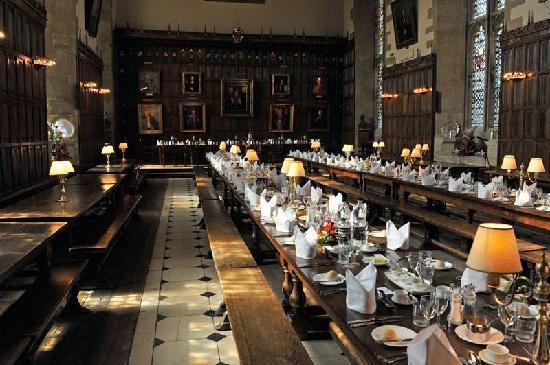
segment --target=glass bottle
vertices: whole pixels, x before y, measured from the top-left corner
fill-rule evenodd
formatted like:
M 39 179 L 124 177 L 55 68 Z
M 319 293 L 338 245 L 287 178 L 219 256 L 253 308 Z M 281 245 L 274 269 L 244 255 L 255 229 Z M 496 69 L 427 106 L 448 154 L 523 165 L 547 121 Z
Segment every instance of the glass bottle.
M 464 321 L 469 321 L 473 316 L 474 318 L 476 313 L 475 311 L 476 295 L 475 288 L 472 284 L 472 286 L 467 286 L 463 287 L 463 297 L 464 303 L 462 316 Z

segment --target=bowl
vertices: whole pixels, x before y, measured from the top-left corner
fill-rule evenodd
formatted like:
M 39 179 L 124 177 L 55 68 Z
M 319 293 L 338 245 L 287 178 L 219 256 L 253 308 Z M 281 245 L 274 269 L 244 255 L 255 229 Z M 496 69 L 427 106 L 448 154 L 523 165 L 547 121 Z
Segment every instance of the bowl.
M 509 357 L 509 352 L 508 348 L 502 345 L 498 344 L 491 344 L 487 346 L 487 355 L 489 359 L 493 362 L 498 363 L 505 363 L 508 361 Z

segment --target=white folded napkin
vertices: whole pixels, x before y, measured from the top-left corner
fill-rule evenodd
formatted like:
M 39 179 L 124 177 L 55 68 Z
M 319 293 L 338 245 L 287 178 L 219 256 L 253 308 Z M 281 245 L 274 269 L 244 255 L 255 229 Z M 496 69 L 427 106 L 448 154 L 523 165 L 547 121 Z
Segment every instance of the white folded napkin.
M 375 162 L 376 163 L 372 163 L 369 169 L 369 173 L 374 174 L 378 174 L 380 169 L 380 164 Z
M 247 184 L 245 184 L 245 200 L 248 200 L 251 207 L 255 207 L 259 206 L 260 202 L 260 196 L 255 192 L 256 190 L 256 185 L 254 184 L 250 186 Z
M 427 174 L 430 174 L 431 172 L 431 166 L 429 166 L 423 169 L 420 165 L 419 168 L 419 176 L 421 176 L 421 177 Z
M 488 292 L 488 273 L 481 272 L 468 268 L 466 268 L 461 278 L 461 286 L 463 287 L 468 285 L 473 284 L 476 292 Z
M 448 168 L 444 170 L 440 173 L 440 174 L 445 177 L 448 177 L 449 175 L 449 168 Z
M 336 196 L 332 195 L 329 197 L 328 206 L 329 213 L 333 214 L 337 214 L 340 206 L 342 203 L 342 194 L 338 193 Z
M 472 180 L 472 173 L 470 172 L 466 173 L 462 172 L 461 175 L 461 177 L 464 183 L 466 184 L 470 184 Z
M 534 206 L 533 200 L 532 199 L 531 194 L 529 191 L 521 190 L 517 190 L 514 204 L 515 206 L 526 207 L 530 207 Z
M 427 186 L 433 186 L 435 183 L 435 174 L 425 174 L 421 176 L 421 181 L 422 185 Z
M 433 325 L 421 331 L 412 341 L 407 348 L 408 361 L 408 365 L 438 365 L 442 364 L 449 365 L 460 365 L 461 363 L 455 351 L 451 345 L 445 333 L 440 329 L 438 325 Z
M 455 192 L 461 192 L 463 187 L 463 179 L 461 178 L 455 179 L 451 177 L 449 177 L 448 184 L 448 191 Z
M 398 229 L 391 220 L 386 221 L 387 243 L 387 248 L 393 250 L 401 249 L 405 250 L 409 248 L 410 226 L 410 221 Z
M 349 270 L 347 270 L 346 275 L 347 289 L 346 304 L 349 309 L 365 314 L 373 314 L 376 310 L 376 281 L 377 271 L 375 266 L 372 263 L 368 265 L 356 276 Z
M 296 190 L 296 197 L 301 197 L 310 195 L 311 191 L 311 181 L 308 180 L 303 186 L 301 186 L 298 184 L 297 183 Z
M 239 174 L 237 174 L 235 178 L 235 184 L 237 191 L 241 193 L 245 193 L 245 187 L 244 178 Z
M 358 162 L 356 168 L 357 171 L 361 172 L 365 171 L 365 162 L 361 160 L 361 161 Z
M 411 170 L 413 171 L 403 171 L 402 178 L 404 181 L 413 182 L 416 180 L 417 173 L 416 170 Z
M 317 239 L 317 233 L 315 229 L 311 227 L 303 234 L 297 226 L 294 230 L 296 252 L 296 256 L 303 259 L 311 259 L 315 258 L 317 253 L 316 249 Z
M 526 183 L 523 184 L 523 189 L 521 190 L 528 192 L 532 195 L 535 190 L 536 190 L 537 184 L 535 181 L 533 184 L 529 185 Z
M 275 218 L 274 218 L 276 226 L 276 231 L 284 233 L 290 233 L 295 220 L 295 211 L 290 208 L 285 209 L 281 208 L 278 208 Z
M 322 189 L 319 187 L 315 188 L 314 186 L 312 189 L 311 187 L 311 199 L 312 203 L 316 204 L 320 204 L 322 197 L 322 193 L 323 195 Z
M 395 167 L 393 162 L 393 164 L 386 164 L 386 166 L 384 168 L 384 172 L 385 176 L 392 177 L 396 177 L 398 173 L 398 168 Z
M 491 182 L 494 184 L 502 184 L 504 181 L 504 177 L 501 175 L 498 176 L 494 177 L 491 180 Z
M 264 219 L 268 219 L 272 217 L 274 213 L 277 202 L 277 198 L 274 194 L 268 202 L 265 198 L 265 194 L 262 194 L 260 198 L 260 204 L 261 218 Z
M 487 199 L 492 198 L 494 188 L 494 184 L 492 182 L 485 185 L 479 181 L 478 185 L 478 189 L 477 194 L 478 198 L 483 199 Z

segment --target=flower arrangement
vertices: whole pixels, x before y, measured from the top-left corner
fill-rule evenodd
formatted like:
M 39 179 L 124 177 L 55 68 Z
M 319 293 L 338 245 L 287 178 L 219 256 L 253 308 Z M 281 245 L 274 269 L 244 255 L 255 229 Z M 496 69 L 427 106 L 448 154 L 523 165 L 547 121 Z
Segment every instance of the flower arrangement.
M 317 232 L 318 238 L 318 242 L 322 244 L 329 244 L 333 243 L 336 239 L 337 233 L 337 227 L 331 219 L 326 219 L 322 225 L 318 228 Z

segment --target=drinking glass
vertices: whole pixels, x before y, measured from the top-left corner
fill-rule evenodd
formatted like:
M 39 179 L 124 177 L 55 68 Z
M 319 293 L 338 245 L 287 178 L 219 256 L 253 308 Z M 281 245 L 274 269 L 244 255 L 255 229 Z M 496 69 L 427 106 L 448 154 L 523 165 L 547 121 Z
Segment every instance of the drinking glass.
M 418 273 L 421 280 L 428 285 L 431 285 L 433 280 L 434 270 L 433 264 L 430 259 L 430 261 L 424 260 L 426 261 L 420 261 L 418 264 Z
M 409 252 L 408 255 L 408 263 L 410 267 L 413 272 L 416 272 L 417 268 L 417 265 L 419 261 L 419 253 L 417 252 Z
M 352 248 L 349 242 L 339 242 L 337 246 L 338 252 L 338 259 L 337 263 L 345 267 L 350 267 L 349 263 L 350 255 L 352 251 Z
M 498 315 L 500 320 L 503 324 L 505 327 L 504 341 L 508 343 L 511 339 L 512 341 L 512 337 L 509 333 L 509 328 L 514 324 L 515 318 L 515 314 L 512 307 L 508 306 L 500 305 L 498 307 Z
M 536 316 L 529 314 L 519 315 L 517 319 L 515 336 L 518 341 L 525 343 L 530 343 L 534 341 L 534 336 L 536 329 L 537 325 L 537 321 Z
M 432 252 L 428 250 L 422 250 L 418 252 L 419 260 L 420 261 L 430 260 L 431 262 L 432 256 Z
M 437 325 L 442 326 L 440 319 L 441 315 L 443 315 L 447 309 L 449 303 L 451 292 L 451 288 L 445 285 L 441 285 L 436 287 L 435 294 L 436 299 L 437 315 Z
M 413 303 L 413 324 L 418 327 L 423 328 L 427 327 L 428 326 L 430 321 L 428 313 L 425 309 L 425 308 L 420 301 Z

